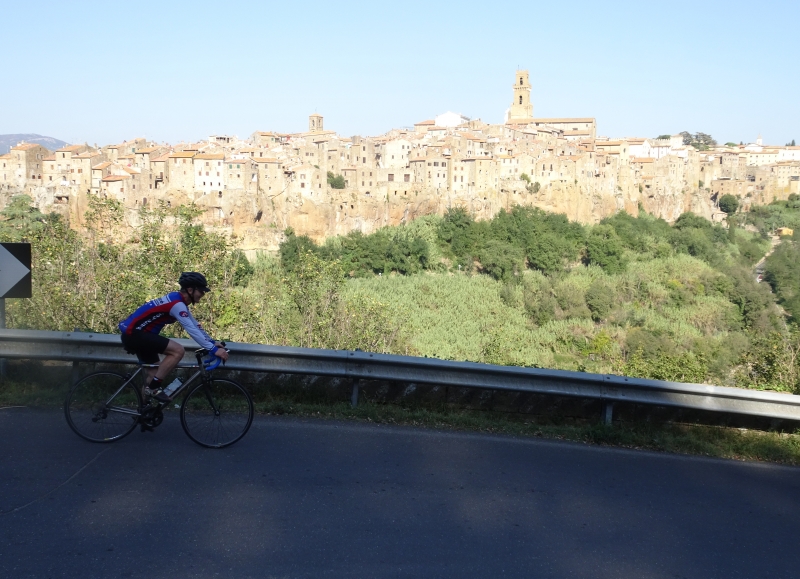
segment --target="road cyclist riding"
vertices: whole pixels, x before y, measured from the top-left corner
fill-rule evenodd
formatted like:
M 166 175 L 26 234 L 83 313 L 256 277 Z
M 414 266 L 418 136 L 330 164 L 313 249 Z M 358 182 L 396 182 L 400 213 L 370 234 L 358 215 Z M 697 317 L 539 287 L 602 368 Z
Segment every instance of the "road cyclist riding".
M 179 408 L 182 427 L 191 439 L 202 446 L 220 448 L 231 445 L 242 438 L 253 421 L 253 402 L 247 390 L 233 380 L 213 377 L 213 370 L 229 358 L 224 342 L 214 341 L 193 317 L 187 306 L 198 303 L 210 290 L 205 276 L 196 272 L 184 272 L 179 279 L 180 290 L 145 303 L 119 324 L 122 344 L 127 351 L 138 356 L 138 369 L 124 376 L 111 372 L 96 372 L 81 379 L 72 387 L 65 402 L 65 414 L 69 425 L 79 436 L 94 442 L 109 442 L 121 439 L 140 425 L 142 432 L 151 431 L 163 421 L 164 411 L 185 390 L 184 398 L 173 406 Z M 195 353 L 197 370 L 185 383 L 177 378 L 166 387 L 162 381 L 183 360 L 185 349 L 178 342 L 159 335 L 164 326 L 178 321 L 200 347 Z

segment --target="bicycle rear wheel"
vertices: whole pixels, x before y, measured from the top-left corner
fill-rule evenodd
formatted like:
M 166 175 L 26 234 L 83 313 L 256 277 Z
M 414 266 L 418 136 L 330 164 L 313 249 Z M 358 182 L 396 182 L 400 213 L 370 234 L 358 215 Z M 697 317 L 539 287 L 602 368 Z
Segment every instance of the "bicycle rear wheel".
M 142 400 L 140 391 L 132 382 L 126 383 L 126 378 L 119 374 L 110 372 L 98 372 L 86 376 L 77 382 L 71 389 L 65 401 L 64 410 L 67 423 L 74 432 L 85 439 L 94 442 L 110 442 L 121 439 L 132 431 L 137 426 Z
M 254 412 L 253 403 L 250 395 L 239 383 L 226 379 L 213 379 L 200 383 L 188 392 L 182 403 L 180 413 L 182 427 L 191 440 L 202 446 L 210 448 L 221 448 L 232 445 L 243 437 L 251 426 Z

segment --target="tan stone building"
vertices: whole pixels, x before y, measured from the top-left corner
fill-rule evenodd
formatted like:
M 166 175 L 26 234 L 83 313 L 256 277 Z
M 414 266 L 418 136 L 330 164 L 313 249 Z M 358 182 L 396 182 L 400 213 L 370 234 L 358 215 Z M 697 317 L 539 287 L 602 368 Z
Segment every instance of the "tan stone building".
M 168 181 L 171 188 L 187 192 L 193 190 L 195 186 L 195 171 L 193 159 L 197 153 L 191 150 L 177 151 L 170 154 L 167 163 L 167 169 Z M 202 169 L 197 170 L 202 171 Z
M 21 190 L 27 187 L 42 185 L 43 165 L 43 160 L 51 154 L 47 149 L 40 145 L 31 143 L 21 143 L 16 146 L 11 147 L 10 154 L 12 158 L 11 165 L 12 173 L 11 180 L 11 185 Z

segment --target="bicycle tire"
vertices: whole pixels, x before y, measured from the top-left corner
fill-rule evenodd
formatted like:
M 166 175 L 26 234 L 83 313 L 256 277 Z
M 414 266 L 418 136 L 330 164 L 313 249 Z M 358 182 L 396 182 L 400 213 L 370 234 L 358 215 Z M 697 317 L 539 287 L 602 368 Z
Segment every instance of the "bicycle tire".
M 189 390 L 183 400 L 180 411 L 181 424 L 185 432 L 190 439 L 201 446 L 208 448 L 222 448 L 232 445 L 244 436 L 252 424 L 254 408 L 251 396 L 243 386 L 231 380 L 219 378 L 201 382 Z
M 83 377 L 70 390 L 65 400 L 64 409 L 66 420 L 71 429 L 79 436 L 91 442 L 112 442 L 123 438 L 132 432 L 138 424 L 139 413 L 142 406 L 142 399 L 140 391 L 132 382 L 125 384 L 127 379 L 118 373 L 108 372 L 96 372 Z

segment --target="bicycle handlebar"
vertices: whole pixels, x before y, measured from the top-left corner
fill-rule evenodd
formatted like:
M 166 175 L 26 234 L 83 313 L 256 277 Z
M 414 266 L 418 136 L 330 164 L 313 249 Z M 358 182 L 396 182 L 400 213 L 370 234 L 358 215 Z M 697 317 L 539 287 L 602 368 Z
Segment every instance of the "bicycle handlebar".
M 214 355 L 212 355 L 203 360 L 203 365 L 206 371 L 210 371 L 215 369 L 222 363 L 222 359 Z
M 205 371 L 210 371 L 215 369 L 223 362 L 222 358 L 218 357 L 214 354 L 210 354 L 208 350 L 201 349 L 196 351 L 196 355 L 199 365 L 202 365 Z M 221 342 L 223 347 L 226 345 L 225 342 Z M 202 356 L 206 356 L 204 360 Z M 226 351 L 230 351 L 226 349 Z

